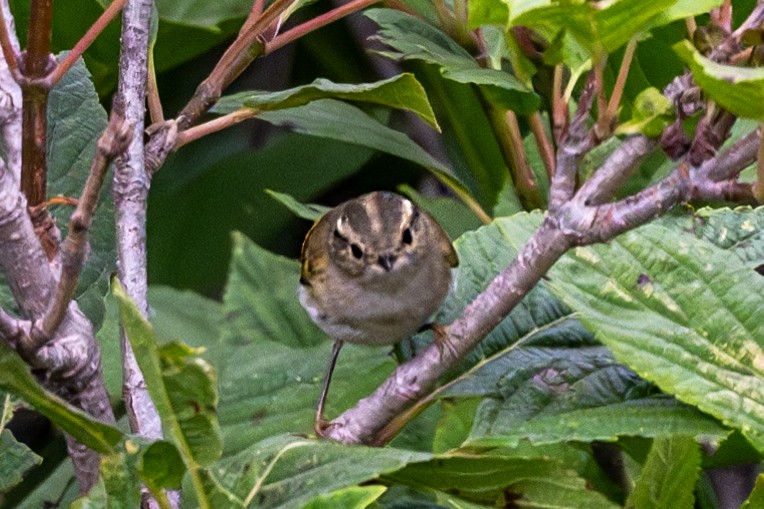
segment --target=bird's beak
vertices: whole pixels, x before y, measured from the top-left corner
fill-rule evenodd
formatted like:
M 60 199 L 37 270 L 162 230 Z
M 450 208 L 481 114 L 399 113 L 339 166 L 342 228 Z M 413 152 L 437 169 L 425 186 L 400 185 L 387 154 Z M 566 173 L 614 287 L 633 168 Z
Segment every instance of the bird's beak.
M 391 271 L 393 267 L 396 260 L 395 255 L 391 254 L 386 254 L 378 256 L 378 262 L 387 272 Z

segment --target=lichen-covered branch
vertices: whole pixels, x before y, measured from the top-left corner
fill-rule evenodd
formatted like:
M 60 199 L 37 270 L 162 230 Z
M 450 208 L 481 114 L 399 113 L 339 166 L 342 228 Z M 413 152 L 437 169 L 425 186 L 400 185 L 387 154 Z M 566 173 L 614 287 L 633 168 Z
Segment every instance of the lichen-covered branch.
M 19 49 L 19 44 L 16 38 L 14 21 L 7 0 L 1 0 L 0 5 L 0 13 L 2 17 L 0 21 L 0 40 L 5 41 L 0 43 L 4 49 L 7 45 L 8 51 L 3 51 L 3 55 L 10 55 L 12 63 L 8 63 L 7 57 L 0 59 L 0 131 L 6 164 L 16 179 L 20 182 L 21 172 L 21 132 L 22 128 L 21 113 L 21 106 L 22 98 L 21 89 L 16 80 L 18 75 L 17 60 Z
M 755 161 L 760 143 L 758 130 L 746 135 L 722 153 L 717 153 L 735 120 L 728 112 L 710 108 L 692 140 L 688 142 L 677 134 L 661 138 L 662 148 L 674 156 L 684 156 L 667 177 L 636 194 L 617 201 L 611 201 L 620 187 L 659 142 L 641 136 L 630 137 L 614 150 L 594 175 L 583 184 L 578 183 L 581 158 L 600 141 L 596 129 L 587 127 L 593 121 L 592 106 L 596 80 L 590 78 L 578 102 L 578 108 L 566 132 L 562 133 L 557 155 L 557 166 L 551 182 L 549 211 L 542 224 L 518 253 L 517 258 L 494 278 L 488 286 L 465 308 L 460 317 L 444 328 L 444 336 L 411 359 L 397 367 L 393 374 L 374 392 L 331 422 L 324 432 L 326 437 L 345 442 L 380 445 L 388 442 L 415 412 L 406 412 L 432 392 L 441 377 L 456 366 L 522 299 L 566 251 L 572 247 L 609 241 L 618 235 L 653 220 L 679 204 L 695 200 L 724 200 L 747 204 L 755 203 L 752 185 L 738 182 L 737 177 L 743 169 Z M 667 96 L 674 98 L 680 118 L 686 101 L 687 112 L 696 110 L 700 101 L 698 95 L 681 93 L 691 88 L 692 84 L 684 75 L 667 88 Z M 764 12 L 757 8 L 752 17 L 757 19 Z M 677 129 L 679 122 L 666 130 Z
M 150 181 L 144 169 L 144 157 L 143 136 L 135 135 L 129 145 L 127 151 L 117 159 L 113 184 L 113 192 L 116 214 L 118 265 L 118 276 L 122 285 L 144 315 L 148 313 L 147 290 L 146 211 Z M 144 129 L 145 104 L 144 100 L 147 72 L 148 42 L 152 0 L 129 0 L 123 9 L 122 43 L 119 66 L 119 81 L 115 107 L 122 108 L 126 122 L 134 126 L 135 133 L 142 133 Z M 145 387 L 145 383 L 128 342 L 122 333 L 123 367 L 123 394 L 132 432 L 156 440 L 162 437 L 161 421 Z
M 0 265 L 25 320 L 13 322 L 4 312 L 2 331 L 12 333 L 10 337 L 3 335 L 3 339 L 19 353 L 31 367 L 38 372 L 42 382 L 47 388 L 101 421 L 109 423 L 115 422 L 103 382 L 99 352 L 91 323 L 81 312 L 75 301 L 69 303 L 60 325 L 51 338 L 40 345 L 34 337 L 32 324 L 42 319 L 57 285 L 57 281 L 35 232 L 27 211 L 26 200 L 19 190 L 18 182 L 4 164 L 0 163 Z M 98 478 L 99 456 L 67 435 L 67 443 L 80 487 L 85 492 Z

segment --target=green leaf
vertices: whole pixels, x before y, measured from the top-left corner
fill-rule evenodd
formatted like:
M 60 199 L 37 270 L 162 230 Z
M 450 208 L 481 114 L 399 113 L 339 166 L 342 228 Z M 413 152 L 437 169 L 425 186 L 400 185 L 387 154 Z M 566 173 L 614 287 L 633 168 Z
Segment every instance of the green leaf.
M 670 21 L 660 17 L 677 0 L 659 0 L 646 3 L 640 0 L 618 0 L 601 4 L 594 3 L 583 0 L 575 0 L 568 2 L 560 2 L 553 0 L 521 0 L 512 3 L 508 28 L 512 26 L 525 26 L 535 29 L 549 40 L 553 40 L 559 33 L 566 32 L 570 34 L 581 44 L 587 47 L 592 56 L 599 54 L 603 51 L 609 53 L 617 49 L 636 35 L 645 32 L 659 23 Z
M 626 502 L 626 508 L 650 509 L 692 509 L 694 505 L 694 491 L 700 471 L 700 447 L 693 438 L 685 437 L 662 437 L 655 440 L 643 468 L 642 472 Z
M 760 122 L 764 121 L 764 68 L 758 68 L 738 67 L 716 63 L 700 54 L 689 41 L 682 41 L 673 46 L 674 50 L 690 69 L 696 82 L 706 94 L 724 108 L 738 116 L 755 119 Z
M 404 73 L 385 80 L 373 83 L 357 84 L 337 84 L 322 78 L 316 79 L 313 83 L 277 92 L 246 91 L 220 98 L 212 111 L 217 113 L 224 114 L 243 108 L 254 110 L 260 112 L 286 109 L 301 106 L 320 99 L 337 99 L 370 103 L 409 111 L 418 115 L 434 128 L 440 130 L 423 88 L 411 73 Z
M 146 447 L 151 448 L 153 444 L 145 445 L 132 439 L 127 439 L 119 448 L 112 453 L 101 457 L 99 482 L 90 490 L 88 494 L 76 500 L 71 506 L 76 509 L 97 509 L 105 507 L 126 508 L 140 506 L 141 496 L 141 481 L 147 482 L 149 489 L 155 488 L 151 482 L 163 474 L 159 472 L 145 472 L 142 468 L 141 464 L 146 451 Z M 169 460 L 154 463 L 153 467 L 177 466 Z M 171 445 L 160 441 L 155 444 L 164 444 L 174 449 Z M 183 466 L 181 461 L 180 476 L 183 472 Z M 145 478 L 138 476 L 145 473 Z M 178 457 L 176 451 L 174 457 Z
M 157 8 L 162 19 L 191 26 L 195 26 L 209 30 L 219 30 L 220 25 L 231 19 L 244 18 L 249 14 L 250 6 L 239 0 L 223 0 L 212 3 L 201 0 L 162 0 L 157 2 Z
M 715 417 L 728 426 L 739 429 L 759 451 L 764 450 L 764 325 L 757 317 L 760 309 L 764 309 L 764 280 L 737 257 L 682 228 L 687 219 L 666 218 L 622 235 L 606 245 L 577 248 L 561 259 L 551 270 L 549 284 L 564 302 L 579 312 L 582 320 L 612 351 L 616 358 L 665 391 Z M 764 211 L 758 208 L 755 213 L 760 216 Z M 721 214 L 737 214 L 734 210 Z
M 479 399 L 469 439 L 470 445 L 515 447 L 524 439 L 536 444 L 550 444 L 569 441 L 615 440 L 624 435 L 655 436 L 666 434 L 696 435 L 719 441 L 730 432 L 716 421 L 693 408 L 655 393 L 653 387 L 619 364 L 605 347 L 600 346 L 567 307 L 552 295 L 543 281 L 482 341 L 461 366 L 462 372 L 432 396 L 444 400 Z M 436 322 L 448 323 L 516 256 L 517 250 L 540 224 L 543 215 L 536 213 L 497 219 L 493 224 L 462 236 L 455 244 L 461 262 L 455 283 L 456 290 L 448 297 Z M 457 428 L 439 429 L 438 441 L 450 443 L 449 431 L 456 433 Z
M 305 505 L 303 509 L 333 509 L 337 508 L 350 509 L 363 509 L 367 507 L 382 495 L 386 491 L 386 487 L 377 485 L 369 486 L 354 486 L 342 489 L 325 495 L 321 495 Z
M 203 349 L 190 347 L 176 341 L 159 346 L 151 325 L 145 320 L 119 284 L 114 281 L 114 294 L 120 305 L 120 314 L 122 323 L 146 381 L 147 388 L 161 418 L 166 438 L 177 447 L 188 469 L 209 464 L 220 456 L 222 446 L 216 411 L 218 397 L 216 376 L 212 367 L 200 355 Z
M 175 446 L 168 442 L 159 440 L 142 448 L 140 459 L 137 468 L 140 473 L 141 479 L 154 494 L 163 489 L 180 489 L 186 469 L 183 460 Z
M 759 209 L 753 209 L 749 207 L 738 207 L 733 211 L 729 209 L 716 209 L 706 208 L 698 210 L 694 214 L 676 218 L 677 225 L 685 231 L 694 233 L 698 239 L 704 239 L 723 249 L 749 267 L 755 269 L 764 263 L 764 216 Z
M 160 343 L 165 343 L 182 338 L 183 342 L 192 346 L 207 347 L 216 343 L 220 336 L 223 311 L 221 303 L 203 296 L 191 291 L 182 291 L 174 288 L 161 286 L 151 286 L 149 290 L 150 318 L 156 337 Z
M 754 488 L 752 492 L 748 498 L 743 504 L 740 509 L 755 509 L 764 506 L 764 474 L 761 474 L 757 477 Z
M 538 96 L 510 74 L 497 70 L 481 67 L 470 54 L 444 33 L 426 22 L 399 10 L 389 9 L 369 9 L 363 13 L 380 26 L 378 33 L 374 38 L 393 48 L 394 52 L 383 52 L 385 56 L 405 60 L 418 60 L 437 65 L 440 69 L 444 78 L 462 83 L 470 83 L 478 86 L 488 99 L 505 108 L 521 113 L 531 113 L 539 107 L 540 101 Z
M 43 389 L 31 373 L 27 364 L 13 351 L 4 342 L 0 342 L 0 388 L 26 401 L 38 411 L 75 438 L 97 452 L 104 454 L 109 454 L 124 436 L 118 429 L 95 420 L 84 412 L 64 402 L 61 398 Z
M 475 29 L 485 25 L 498 25 L 502 27 L 507 26 L 510 18 L 509 6 L 508 3 L 498 0 L 473 0 L 468 3 L 468 28 Z
M 311 320 L 299 303 L 297 293 L 300 266 L 297 262 L 270 253 L 239 234 L 234 234 L 234 248 L 229 279 L 224 296 L 224 308 L 227 326 L 220 353 L 216 357 L 222 359 L 220 384 L 222 398 L 219 408 L 221 425 L 225 436 L 225 454 L 237 452 L 258 441 L 277 433 L 310 431 L 332 342 Z M 394 363 L 388 355 L 389 347 L 377 348 L 347 344 L 340 355 L 327 404 L 327 412 L 331 416 L 365 396 L 393 370 Z
M 462 235 L 464 232 L 476 229 L 481 226 L 481 222 L 469 208 L 459 201 L 451 197 L 443 196 L 425 196 L 418 192 L 413 188 L 405 184 L 398 187 L 398 191 L 413 201 L 421 208 L 433 216 L 446 232 L 451 239 L 455 239 Z
M 293 436 L 284 435 L 269 438 L 253 445 L 233 457 L 222 460 L 209 475 L 208 483 L 216 486 L 220 497 L 246 504 L 254 500 L 260 509 L 302 507 L 320 495 L 375 479 L 381 475 L 392 472 L 413 461 L 425 461 L 432 455 L 389 448 L 374 448 L 345 445 L 327 441 L 308 440 Z
M 153 179 L 148 208 L 148 235 L 150 239 L 156 237 L 149 262 L 149 270 L 154 281 L 211 295 L 219 293 L 225 281 L 230 255 L 230 231 L 241 231 L 261 244 L 273 249 L 299 245 L 305 233 L 305 225 L 276 202 L 263 196 L 264 188 L 287 192 L 300 201 L 311 201 L 359 171 L 371 158 L 373 151 L 364 147 L 288 132 L 276 136 L 255 152 L 248 147 L 246 130 L 234 128 L 199 140 L 182 148 L 171 156 L 163 168 Z M 206 242 L 188 244 L 189 230 Z
M 443 452 L 457 448 L 467 439 L 472 426 L 477 406 L 481 400 L 477 398 L 463 398 L 461 399 L 453 398 L 451 399 L 444 399 L 440 401 L 442 409 L 441 415 L 434 432 L 432 450 L 435 452 Z
M 47 114 L 48 128 L 47 144 L 48 192 L 50 196 L 58 195 L 79 198 L 95 154 L 96 143 L 107 124 L 107 116 L 100 103 L 89 73 L 80 58 L 49 93 Z M 104 313 L 103 299 L 109 290 L 109 278 L 115 267 L 116 256 L 114 215 L 109 186 L 104 186 L 89 234 L 90 251 L 85 265 L 79 277 L 75 297 L 84 313 L 91 319 L 97 331 L 100 327 Z M 52 207 L 52 213 L 64 234 L 74 208 L 66 206 Z
M 410 464 L 399 471 L 388 475 L 391 479 L 416 486 L 425 486 L 446 492 L 453 498 L 459 499 L 492 507 L 510 507 L 521 499 L 523 507 L 536 508 L 579 509 L 585 507 L 589 509 L 616 509 L 617 505 L 607 500 L 604 496 L 588 487 L 585 480 L 553 460 L 542 458 L 529 458 L 464 455 L 457 453 L 449 453 L 426 462 Z
M 137 507 L 140 503 L 141 498 L 140 487 L 140 481 L 135 464 L 138 458 L 139 445 L 128 439 L 124 444 L 124 448 L 118 452 L 101 457 L 100 470 L 108 503 L 106 507 Z
M 508 73 L 498 70 L 486 68 L 476 68 L 472 66 L 462 67 L 453 66 L 441 69 L 444 78 L 460 83 L 477 85 L 489 103 L 497 107 L 512 110 L 518 113 L 528 113 L 536 111 L 540 104 L 539 97 L 530 94 L 527 88 L 518 80 Z
M 299 283 L 299 264 L 295 261 L 274 254 L 258 246 L 239 233 L 233 233 L 233 250 L 229 276 L 224 298 L 224 307 L 229 327 L 236 331 L 248 331 L 239 335 L 255 343 L 263 341 L 276 341 L 292 347 L 300 347 L 313 346 L 326 340 L 326 336 L 312 321 L 297 299 Z
M 713 440 L 717 443 L 730 432 L 694 408 L 666 398 L 658 397 L 635 399 L 587 408 L 581 400 L 565 401 L 562 397 L 546 408 L 542 408 L 539 414 L 517 426 L 503 426 L 499 429 L 493 429 L 490 434 L 470 440 L 468 444 L 487 447 L 516 447 L 523 439 L 535 444 L 549 444 L 570 441 L 590 442 L 595 441 L 613 441 L 622 436 L 665 437 L 689 435 Z M 491 416 L 496 421 L 509 412 Z M 484 418 L 485 412 L 477 417 Z M 629 394 L 621 394 L 625 399 Z
M 616 134 L 634 134 L 639 133 L 649 137 L 655 137 L 660 135 L 667 126 L 673 122 L 674 118 L 674 109 L 672 104 L 658 89 L 651 87 L 643 91 L 638 95 L 633 108 L 633 116 L 631 120 L 621 124 L 617 127 Z
M 266 189 L 265 192 L 296 215 L 301 218 L 312 221 L 316 221 L 327 212 L 331 208 L 316 204 L 303 204 L 290 195 L 285 193 L 281 193 Z
M 23 478 L 23 474 L 33 466 L 41 464 L 43 459 L 35 453 L 24 444 L 16 441 L 11 432 L 4 428 L 0 433 L 0 494 L 6 492 L 21 482 Z
M 678 0 L 666 9 L 654 22 L 654 26 L 663 26 L 671 22 L 707 13 L 712 9 L 722 4 L 724 0 Z
M 304 106 L 283 111 L 272 111 L 263 113 L 257 117 L 273 124 L 291 127 L 295 131 L 315 136 L 320 136 L 367 147 L 402 158 L 420 165 L 427 169 L 457 192 L 466 193 L 464 186 L 454 175 L 450 169 L 427 152 L 405 135 L 382 124 L 352 105 L 329 99 L 310 102 Z
M 466 185 L 485 210 L 492 210 L 503 188 L 509 194 L 514 194 L 515 190 L 511 181 L 509 168 L 494 131 L 497 114 L 501 117 L 501 110 L 487 111 L 481 94 L 475 87 L 445 79 L 435 66 L 414 62 L 420 79 L 427 89 L 443 125 L 443 141 L 455 175 Z M 515 194 L 514 201 L 520 203 Z

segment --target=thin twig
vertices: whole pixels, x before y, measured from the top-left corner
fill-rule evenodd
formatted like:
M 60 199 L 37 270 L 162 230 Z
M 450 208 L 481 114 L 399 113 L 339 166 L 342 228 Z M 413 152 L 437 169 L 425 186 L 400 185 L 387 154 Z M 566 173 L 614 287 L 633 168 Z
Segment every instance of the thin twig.
M 731 32 L 732 22 L 732 9 L 731 0 L 725 0 L 722 5 L 717 8 L 711 10 L 711 19 L 713 23 L 727 32 Z
M 590 149 L 593 143 L 588 127 L 593 100 L 597 90 L 596 73 L 590 73 L 578 104 L 577 109 L 569 126 L 564 139 L 558 149 L 555 173 L 551 182 L 550 191 L 549 207 L 550 211 L 556 210 L 563 204 L 572 198 L 575 190 L 577 173 L 581 157 Z
M 635 35 L 627 44 L 616 81 L 608 104 L 605 117 L 608 125 L 611 127 L 616 120 L 617 111 L 619 107 L 626 82 L 637 44 L 637 39 Z
M 695 33 L 697 29 L 697 24 L 694 17 L 685 18 L 685 23 L 689 41 L 690 40 L 693 40 Z
M 501 111 L 494 124 L 494 128 L 504 158 L 510 169 L 512 182 L 525 207 L 529 209 L 535 209 L 542 207 L 542 199 L 540 195 L 538 183 L 528 161 L 517 116 L 513 111 Z M 497 115 L 492 112 L 491 116 Z
M 106 173 L 110 164 L 117 155 L 125 150 L 132 136 L 132 126 L 125 122 L 118 110 L 114 108 L 109 124 L 97 143 L 96 151 L 91 168 L 76 209 L 70 218 L 68 235 L 61 248 L 62 260 L 62 270 L 56 292 L 42 321 L 41 330 L 45 336 L 51 337 L 62 321 L 75 290 L 78 279 L 85 261 L 88 241 L 88 234 Z
M 567 129 L 568 123 L 568 106 L 563 96 L 563 87 L 562 85 L 564 68 L 561 63 L 554 67 L 552 94 L 552 126 L 554 139 L 559 143 Z
M 380 0 L 351 0 L 351 1 L 331 10 L 304 23 L 298 25 L 275 37 L 270 41 L 265 41 L 265 48 L 263 53 L 267 55 L 303 36 L 317 29 L 327 25 L 347 15 L 379 2 Z
M 33 84 L 46 77 L 52 63 L 50 52 L 50 47 L 52 16 L 52 2 L 45 0 L 32 0 L 30 13 L 28 42 L 25 54 L 22 85 L 23 106 L 22 111 L 22 171 L 21 186 L 30 208 L 37 209 L 38 214 L 33 215 L 37 232 L 46 232 L 46 214 L 39 209 L 46 199 L 47 176 L 46 157 L 47 103 L 49 88 Z M 53 257 L 55 253 L 49 251 L 49 246 L 46 250 L 49 257 Z
M 594 78 L 595 89 L 597 104 L 597 120 L 596 125 L 603 125 L 605 117 L 607 113 L 607 100 L 604 79 L 604 70 L 606 63 L 606 58 L 602 57 L 599 58 L 595 56 L 592 66 L 592 74 Z
M 551 181 L 555 166 L 555 159 L 554 148 L 546 130 L 540 113 L 537 111 L 528 116 L 528 121 L 535 140 L 549 179 Z
M 55 68 L 44 80 L 44 84 L 48 89 L 53 88 L 80 57 L 110 23 L 119 13 L 127 0 L 113 0 L 101 15 Z
M 190 128 L 178 134 L 175 146 L 176 150 L 184 145 L 189 143 L 209 134 L 220 131 L 237 124 L 245 120 L 253 118 L 260 112 L 253 109 L 243 108 L 196 126 Z
M 164 122 L 165 120 L 157 83 L 154 61 L 153 51 L 149 47 L 148 63 L 147 86 L 147 104 L 152 125 Z
M 612 152 L 600 167 L 581 187 L 581 192 L 589 197 L 586 205 L 597 205 L 610 201 L 617 190 L 633 173 L 639 167 L 641 163 L 654 149 L 658 145 L 657 141 L 641 135 L 637 135 L 628 138 Z
M 185 106 L 177 118 L 179 131 L 183 130 L 191 125 L 217 101 L 226 87 L 256 58 L 262 55 L 264 50 L 264 44 L 258 38 L 273 23 L 278 21 L 281 14 L 289 8 L 295 0 L 276 0 L 249 26 L 245 26 L 234 41 L 225 52 L 209 76 L 200 84 L 191 100 Z
M 262 13 L 264 9 L 265 5 L 265 0 L 254 0 L 251 10 L 249 18 L 253 20 L 257 19 Z

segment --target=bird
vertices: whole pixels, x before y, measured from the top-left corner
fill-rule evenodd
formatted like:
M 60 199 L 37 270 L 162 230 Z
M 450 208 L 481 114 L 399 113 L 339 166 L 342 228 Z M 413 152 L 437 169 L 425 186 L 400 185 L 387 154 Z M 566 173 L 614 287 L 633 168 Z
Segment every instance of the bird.
M 368 345 L 392 345 L 415 334 L 427 321 L 440 307 L 448 294 L 452 278 L 452 269 L 458 265 L 458 256 L 446 232 L 433 218 L 409 200 L 395 193 L 376 191 L 347 201 L 330 210 L 317 221 L 308 232 L 302 245 L 300 259 L 299 300 L 312 319 L 334 342 L 320 398 L 317 406 L 314 429 L 322 437 L 327 424 L 323 413 L 331 378 L 340 350 L 345 342 Z

